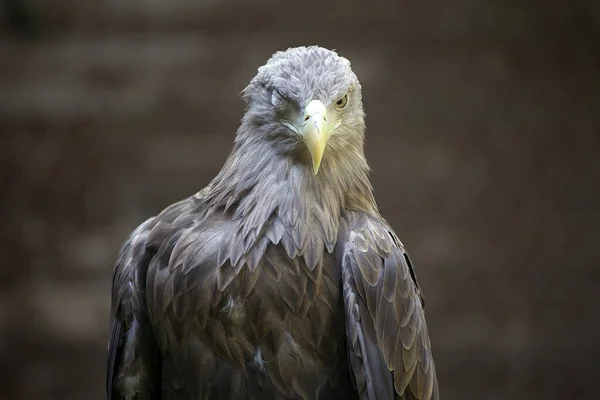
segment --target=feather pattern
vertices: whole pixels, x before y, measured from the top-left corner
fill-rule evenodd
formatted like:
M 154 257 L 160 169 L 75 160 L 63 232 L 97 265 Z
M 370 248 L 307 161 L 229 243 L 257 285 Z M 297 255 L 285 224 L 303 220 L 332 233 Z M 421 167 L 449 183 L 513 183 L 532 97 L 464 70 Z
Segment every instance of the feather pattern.
M 364 124 L 360 87 L 348 61 L 329 50 L 315 47 L 291 49 L 274 55 L 242 93 L 248 105 L 231 152 L 221 171 L 209 185 L 194 195 L 172 205 L 137 228 L 126 241 L 118 257 L 113 282 L 112 325 L 107 372 L 108 399 L 169 399 L 173 400 L 224 399 L 389 399 L 402 398 L 437 399 L 437 383 L 416 279 L 401 246 L 376 209 L 363 150 Z M 308 149 L 279 121 L 314 97 L 332 105 L 345 92 L 350 97 L 346 110 L 335 115 L 341 122 L 329 139 L 317 176 L 312 171 Z M 272 103 L 276 91 L 288 108 Z
M 343 288 L 351 364 L 361 399 L 390 399 L 394 391 L 403 399 L 416 399 L 427 400 L 440 398 L 423 307 L 421 300 L 422 296 L 405 249 L 385 221 L 379 216 L 347 211 L 344 215 L 347 229 L 340 233 L 346 236 L 340 240 L 342 259 Z M 384 363 L 384 368 L 377 363 Z

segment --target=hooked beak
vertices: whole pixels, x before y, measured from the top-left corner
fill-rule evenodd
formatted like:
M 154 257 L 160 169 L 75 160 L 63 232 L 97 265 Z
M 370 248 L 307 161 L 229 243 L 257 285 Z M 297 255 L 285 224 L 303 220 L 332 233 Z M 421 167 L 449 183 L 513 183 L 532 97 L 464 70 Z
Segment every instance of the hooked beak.
M 318 100 L 313 100 L 306 106 L 302 123 L 299 132 L 309 151 L 312 159 L 313 173 L 317 175 L 327 143 L 331 133 L 330 124 L 327 123 L 327 110 L 324 104 Z

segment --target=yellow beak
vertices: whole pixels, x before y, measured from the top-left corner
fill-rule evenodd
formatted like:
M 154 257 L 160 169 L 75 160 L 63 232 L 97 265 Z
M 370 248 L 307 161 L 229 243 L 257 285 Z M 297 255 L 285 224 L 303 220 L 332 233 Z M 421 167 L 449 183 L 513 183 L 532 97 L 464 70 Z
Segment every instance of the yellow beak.
M 306 106 L 302 125 L 300 129 L 300 133 L 310 153 L 312 161 L 314 175 L 318 173 L 322 159 L 331 131 L 330 126 L 327 122 L 327 109 L 321 101 L 313 100 Z

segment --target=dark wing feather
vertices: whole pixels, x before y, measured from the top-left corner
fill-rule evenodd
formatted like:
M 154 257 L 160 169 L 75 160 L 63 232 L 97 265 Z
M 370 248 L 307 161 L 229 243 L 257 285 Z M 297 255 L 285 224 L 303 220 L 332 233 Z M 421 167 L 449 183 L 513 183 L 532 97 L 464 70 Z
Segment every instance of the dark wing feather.
M 408 399 L 439 400 L 438 385 L 424 313 L 424 304 L 410 260 L 403 246 L 383 219 L 350 212 L 346 217 L 346 228 L 342 235 L 343 252 L 342 257 L 343 289 L 349 357 L 353 378 L 361 399 Z
M 166 266 L 169 258 L 183 231 L 189 227 L 195 216 L 196 207 L 206 193 L 208 187 L 195 195 L 173 204 L 162 211 L 158 216 L 151 218 L 138 227 L 127 239 L 119 252 L 113 277 L 111 317 L 111 337 L 109 345 L 106 381 L 107 396 L 108 400 L 135 399 L 159 400 L 164 393 L 161 375 L 164 362 L 157 341 L 161 339 L 152 328 L 150 315 L 151 311 L 152 296 L 148 297 L 146 291 L 147 282 L 157 270 Z
M 122 331 L 122 324 L 118 321 L 112 318 L 111 323 L 111 333 L 108 350 L 106 382 L 106 389 L 107 399 L 110 400 L 114 398 L 112 387 L 116 372 L 115 370 L 117 366 L 117 359 L 119 359 L 121 351 Z
M 106 382 L 107 399 L 130 399 L 137 395 L 141 398 L 148 399 L 159 399 L 160 394 L 157 388 L 158 382 L 159 365 L 157 349 L 154 342 L 145 309 L 144 292 L 145 275 L 150 259 L 150 255 L 146 248 L 146 241 L 151 228 L 155 225 L 154 219 L 150 219 L 140 226 L 131 234 L 122 247 L 117 259 L 113 277 L 111 319 L 111 334 L 108 351 Z

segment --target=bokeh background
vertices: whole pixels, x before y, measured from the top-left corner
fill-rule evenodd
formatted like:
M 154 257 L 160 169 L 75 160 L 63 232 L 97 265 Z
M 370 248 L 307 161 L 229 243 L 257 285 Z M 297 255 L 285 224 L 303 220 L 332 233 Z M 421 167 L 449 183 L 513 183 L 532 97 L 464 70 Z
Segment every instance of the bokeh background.
M 427 301 L 427 315 L 444 399 L 597 399 L 600 351 L 600 9 L 599 1 L 448 0 L 439 2 L 310 0 L 300 2 L 231 0 L 4 0 L 0 28 L 0 254 L 0 399 L 103 399 L 110 288 L 114 258 L 122 241 L 137 224 L 169 204 L 202 188 L 217 173 L 228 153 L 244 106 L 238 94 L 273 52 L 297 45 L 318 44 L 331 48 L 350 59 L 363 85 L 368 128 L 366 150 L 380 208 L 410 251 Z

